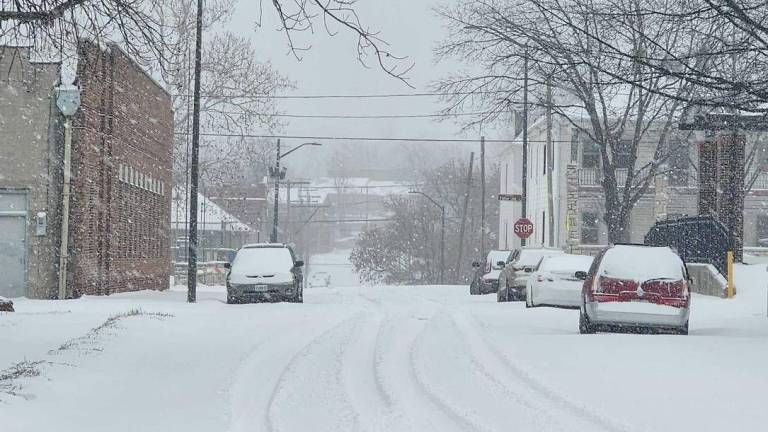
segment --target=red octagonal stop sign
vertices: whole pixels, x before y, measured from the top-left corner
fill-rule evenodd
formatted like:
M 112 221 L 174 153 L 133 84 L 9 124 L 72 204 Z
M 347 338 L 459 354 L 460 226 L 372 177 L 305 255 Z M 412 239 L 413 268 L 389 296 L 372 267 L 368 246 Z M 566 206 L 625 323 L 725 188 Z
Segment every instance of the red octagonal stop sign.
M 533 223 L 529 219 L 525 218 L 520 218 L 514 225 L 514 232 L 518 237 L 522 239 L 526 239 L 532 235 L 534 230 Z

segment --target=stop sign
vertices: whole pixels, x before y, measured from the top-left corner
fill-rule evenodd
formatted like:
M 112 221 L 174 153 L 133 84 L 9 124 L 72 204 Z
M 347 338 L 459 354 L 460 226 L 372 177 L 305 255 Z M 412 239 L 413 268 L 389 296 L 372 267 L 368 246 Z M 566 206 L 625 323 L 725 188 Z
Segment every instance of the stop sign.
M 514 232 L 518 237 L 522 239 L 526 239 L 533 234 L 534 227 L 532 222 L 526 218 L 520 218 L 514 225 Z

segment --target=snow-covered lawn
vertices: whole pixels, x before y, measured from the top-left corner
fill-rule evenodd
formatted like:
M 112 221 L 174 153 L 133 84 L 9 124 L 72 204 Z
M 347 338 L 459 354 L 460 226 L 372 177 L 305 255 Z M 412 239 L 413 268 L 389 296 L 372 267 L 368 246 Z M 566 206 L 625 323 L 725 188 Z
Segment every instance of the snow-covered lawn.
M 521 302 L 496 304 L 494 296 L 468 296 L 468 287 L 355 287 L 306 290 L 304 304 L 225 305 L 223 288 L 200 289 L 197 305 L 185 304 L 185 291 L 146 292 L 61 302 L 15 299 L 16 313 L 0 314 L 0 429 L 4 431 L 330 431 L 676 431 L 763 430 L 768 421 L 768 320 L 766 316 L 766 273 L 764 265 L 738 267 L 738 298 L 727 300 L 698 296 L 693 299 L 690 335 L 577 334 L 578 310 L 526 309 Z

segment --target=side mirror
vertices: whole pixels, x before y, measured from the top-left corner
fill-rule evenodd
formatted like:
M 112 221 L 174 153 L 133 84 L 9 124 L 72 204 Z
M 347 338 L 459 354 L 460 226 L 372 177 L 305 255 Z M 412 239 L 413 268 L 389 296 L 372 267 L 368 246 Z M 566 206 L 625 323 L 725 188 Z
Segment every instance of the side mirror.
M 576 279 L 581 280 L 586 280 L 587 278 L 587 272 L 581 271 L 577 271 L 574 276 L 575 276 Z
M 474 268 L 478 268 L 480 267 L 480 263 L 476 261 L 473 261 L 472 263 L 472 267 Z
M 296 268 L 300 268 L 304 266 L 304 261 L 299 260 L 294 263 L 294 267 Z
M 224 268 L 227 269 L 231 269 L 231 263 L 227 262 L 225 263 L 224 264 Z
M 526 267 L 525 269 L 524 267 L 524 272 L 526 273 L 530 273 L 534 272 L 534 269 L 530 267 Z
M 498 261 L 497 264 L 497 266 L 502 268 L 505 267 L 506 264 L 505 261 Z

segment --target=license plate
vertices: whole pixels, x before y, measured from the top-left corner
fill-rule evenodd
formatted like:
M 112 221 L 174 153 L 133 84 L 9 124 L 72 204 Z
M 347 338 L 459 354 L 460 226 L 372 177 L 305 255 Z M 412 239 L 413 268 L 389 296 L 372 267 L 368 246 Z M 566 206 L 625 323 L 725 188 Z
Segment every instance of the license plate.
M 255 292 L 263 292 L 268 291 L 268 286 L 266 285 L 254 285 L 253 289 L 254 289 Z

